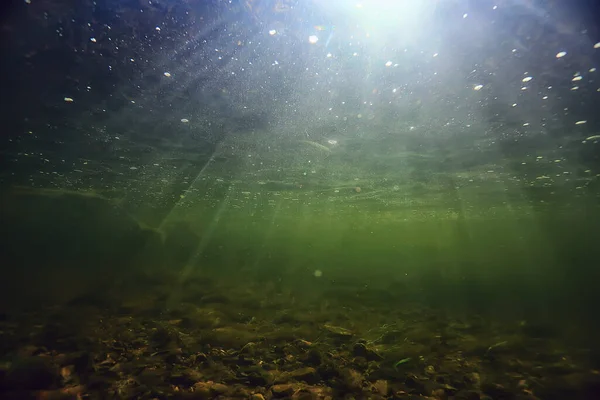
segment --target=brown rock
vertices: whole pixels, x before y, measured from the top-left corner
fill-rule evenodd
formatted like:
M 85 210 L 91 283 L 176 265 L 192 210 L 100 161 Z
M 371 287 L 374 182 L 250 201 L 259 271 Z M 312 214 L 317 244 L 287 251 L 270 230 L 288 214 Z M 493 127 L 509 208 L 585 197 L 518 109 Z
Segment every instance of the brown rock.
M 306 368 L 301 368 L 290 372 L 284 375 L 287 379 L 302 381 L 312 384 L 317 383 L 320 379 L 315 368 L 309 367 L 304 367 Z
M 328 324 L 326 324 L 322 327 L 327 331 L 333 336 L 342 337 L 349 337 L 354 336 L 352 332 L 344 328 Z
M 230 390 L 228 386 L 220 383 L 215 383 L 210 381 L 208 382 L 198 382 L 193 385 L 194 392 L 201 398 L 209 398 L 212 396 L 221 395 L 229 392 Z
M 373 384 L 373 388 L 375 392 L 383 396 L 387 396 L 390 390 L 388 382 L 385 380 L 378 380 L 374 383 Z
M 210 389 L 210 387 L 203 382 L 197 382 L 193 387 L 194 398 L 199 399 L 210 399 L 212 395 Z
M 218 383 L 213 383 L 210 390 L 217 394 L 223 394 L 228 392 L 229 390 L 228 386 Z
M 262 394 L 258 393 L 254 393 L 250 398 L 250 400 L 265 400 L 265 398 Z
M 292 397 L 290 398 L 293 400 L 316 400 L 320 397 L 318 397 L 308 389 L 301 389 L 294 393 Z
M 363 376 L 358 371 L 351 369 L 346 369 L 341 371 L 342 378 L 344 383 L 349 390 L 354 391 L 361 391 L 362 389 Z
M 367 346 L 363 343 L 356 343 L 353 347 L 353 352 L 354 356 L 358 357 L 362 357 L 368 360 L 369 361 L 380 361 L 384 358 L 372 349 L 365 347 Z
M 271 391 L 272 391 L 274 397 L 278 398 L 290 396 L 294 393 L 295 389 L 294 385 L 292 384 L 278 384 L 271 387 Z
M 297 391 L 292 395 L 291 400 L 307 400 L 328 399 L 332 399 L 333 392 L 331 388 L 318 386 L 306 386 Z

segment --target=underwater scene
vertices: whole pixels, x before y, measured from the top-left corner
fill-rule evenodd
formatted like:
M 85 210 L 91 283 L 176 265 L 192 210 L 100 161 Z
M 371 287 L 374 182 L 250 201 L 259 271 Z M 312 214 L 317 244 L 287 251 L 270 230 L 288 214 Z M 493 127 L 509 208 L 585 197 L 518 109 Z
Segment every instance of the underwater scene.
M 600 399 L 600 72 L 600 6 L 590 0 L 9 0 L 0 7 L 0 399 L 70 399 L 587 400 Z

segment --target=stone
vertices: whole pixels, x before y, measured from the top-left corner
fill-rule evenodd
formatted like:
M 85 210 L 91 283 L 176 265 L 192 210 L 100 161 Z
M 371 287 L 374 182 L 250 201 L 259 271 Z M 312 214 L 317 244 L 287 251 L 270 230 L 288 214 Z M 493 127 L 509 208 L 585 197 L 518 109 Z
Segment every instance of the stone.
M 326 330 L 333 336 L 342 337 L 349 337 L 354 336 L 352 332 L 344 328 L 328 324 L 326 324 L 322 327 Z
M 214 393 L 219 394 L 223 394 L 228 392 L 229 390 L 228 386 L 220 383 L 215 383 L 211 385 L 211 389 Z
M 367 348 L 365 344 L 358 342 L 353 347 L 353 355 L 357 357 L 362 357 L 370 361 L 379 361 L 383 360 L 383 357 L 371 349 Z
M 262 368 L 253 366 L 242 370 L 238 372 L 238 376 L 242 376 L 246 383 L 255 387 L 260 386 L 268 386 L 274 383 L 274 379 L 272 373 Z
M 387 380 L 377 380 L 377 381 L 373 383 L 373 390 L 377 393 L 383 396 L 387 396 L 389 394 L 390 390 L 389 385 Z
M 319 350 L 313 348 L 313 349 L 308 350 L 308 351 L 304 357 L 303 360 L 306 364 L 313 366 L 319 366 L 322 362 L 322 356 Z
M 343 382 L 348 390 L 353 391 L 362 391 L 363 377 L 358 371 L 351 369 L 344 369 L 341 373 Z
M 425 368 L 424 373 L 427 375 L 434 375 L 436 371 L 435 372 L 435 368 L 431 365 L 429 365 Z
M 271 387 L 271 390 L 275 398 L 287 397 L 292 395 L 295 391 L 295 388 L 293 384 L 278 384 Z
M 205 397 L 201 396 L 209 396 L 205 398 L 211 398 L 220 395 L 222 395 L 229 392 L 230 390 L 228 386 L 220 383 L 217 383 L 210 381 L 206 382 L 198 382 L 193 385 L 194 393 L 198 393 L 200 399 Z
M 284 375 L 289 379 L 307 382 L 307 383 L 312 384 L 319 382 L 320 380 L 319 376 L 315 368 L 311 367 L 304 367 L 306 368 L 301 368 L 290 372 Z

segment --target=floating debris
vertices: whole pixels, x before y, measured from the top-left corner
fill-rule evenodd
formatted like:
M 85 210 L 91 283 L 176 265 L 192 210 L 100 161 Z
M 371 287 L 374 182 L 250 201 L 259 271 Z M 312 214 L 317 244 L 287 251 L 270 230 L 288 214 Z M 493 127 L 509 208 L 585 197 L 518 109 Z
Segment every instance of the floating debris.
M 485 353 L 486 356 L 490 351 L 491 351 L 499 347 L 502 347 L 508 344 L 508 341 L 504 341 L 497 343 L 493 345 L 489 346 Z
M 309 145 L 313 147 L 326 152 L 331 153 L 331 149 L 326 146 L 323 145 L 315 142 L 306 140 L 302 140 L 301 142 Z
M 411 361 L 413 359 L 409 357 L 400 360 L 394 364 L 394 368 L 397 369 L 397 367 L 403 364 L 405 364 Z

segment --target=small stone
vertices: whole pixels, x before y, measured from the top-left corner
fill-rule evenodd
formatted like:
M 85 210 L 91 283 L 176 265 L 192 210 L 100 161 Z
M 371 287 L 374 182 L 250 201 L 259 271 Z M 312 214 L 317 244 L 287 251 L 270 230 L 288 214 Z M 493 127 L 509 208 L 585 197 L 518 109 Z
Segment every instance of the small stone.
M 344 369 L 341 374 L 343 381 L 348 390 L 354 391 L 358 391 L 362 390 L 363 376 L 358 371 L 351 369 Z
M 312 384 L 316 383 L 320 380 L 316 370 L 312 367 L 305 367 L 292 371 L 288 374 L 284 374 L 287 379 L 291 379 L 295 380 L 302 381 Z
M 219 383 L 214 383 L 213 385 L 212 383 L 211 389 L 214 393 L 221 394 L 223 394 L 229 391 L 228 385 L 227 387 L 226 385 Z
M 240 371 L 241 375 L 245 377 L 246 383 L 254 387 L 261 386 L 268 386 L 273 384 L 274 378 L 271 372 L 259 367 L 248 367 L 247 369 L 245 368 Z
M 291 398 L 293 400 L 313 400 L 317 398 L 310 390 L 306 389 L 302 389 L 296 392 L 295 392 Z
M 262 394 L 258 393 L 254 394 L 250 397 L 250 400 L 265 400 L 265 398 Z
M 297 339 L 295 343 L 302 349 L 306 349 L 311 347 L 312 345 L 312 343 L 308 341 L 301 339 Z
M 194 391 L 200 398 L 212 398 L 215 396 L 224 394 L 229 392 L 229 387 L 223 384 L 219 383 L 215 383 L 211 381 L 206 382 L 198 382 L 193 385 Z
M 354 356 L 366 358 L 369 361 L 379 361 L 383 360 L 383 357 L 374 351 L 374 350 L 367 348 L 365 344 L 358 342 L 360 343 L 356 343 L 353 347 L 353 352 Z
M 240 349 L 239 353 L 243 355 L 254 356 L 255 356 L 259 348 L 257 344 L 253 342 L 249 342 Z
M 387 380 L 377 380 L 373 385 L 373 390 L 377 393 L 383 396 L 387 396 L 390 390 L 389 387 Z
M 294 393 L 295 389 L 293 384 L 279 384 L 271 387 L 271 391 L 275 397 L 285 397 L 290 396 Z
M 210 386 L 205 382 L 198 382 L 193 385 L 194 394 L 195 393 L 196 394 L 198 398 L 207 398 L 211 395 Z
M 480 373 L 474 372 L 473 373 L 467 374 L 465 377 L 465 382 L 469 383 L 471 385 L 475 388 L 479 388 L 481 384 L 481 378 L 479 374 Z
M 303 362 L 309 365 L 315 366 L 319 366 L 322 362 L 322 358 L 321 354 L 317 349 L 313 348 L 308 351 L 304 357 Z
M 322 327 L 330 333 L 335 336 L 342 337 L 349 337 L 353 335 L 350 331 L 344 328 L 328 324 L 326 324 Z

